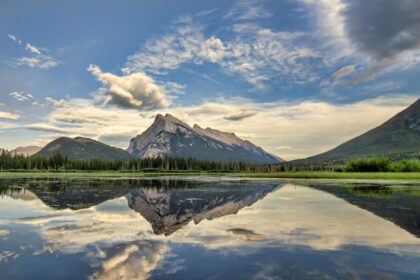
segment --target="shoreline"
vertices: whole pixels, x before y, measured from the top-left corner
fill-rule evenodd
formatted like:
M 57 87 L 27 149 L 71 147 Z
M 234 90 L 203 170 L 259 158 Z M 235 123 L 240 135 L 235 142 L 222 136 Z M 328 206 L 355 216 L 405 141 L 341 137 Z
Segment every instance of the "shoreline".
M 265 173 L 240 172 L 236 173 L 222 172 L 148 172 L 112 171 L 28 171 L 0 171 L 0 178 L 15 177 L 15 178 L 40 177 L 89 177 L 120 178 L 124 177 L 137 178 L 141 178 L 167 176 L 207 176 L 240 178 L 267 179 L 345 179 L 381 180 L 397 180 L 420 181 L 420 173 L 397 173 L 389 172 L 385 173 L 377 172 L 372 173 L 368 172 L 358 173 L 354 172 L 287 172 Z

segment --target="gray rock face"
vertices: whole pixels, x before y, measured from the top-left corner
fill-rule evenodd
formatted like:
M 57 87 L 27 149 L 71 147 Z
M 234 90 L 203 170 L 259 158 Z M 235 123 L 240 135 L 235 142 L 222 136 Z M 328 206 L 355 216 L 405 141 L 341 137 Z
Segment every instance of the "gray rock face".
M 168 190 L 146 189 L 141 189 L 130 191 L 126 196 L 130 208 L 139 213 L 151 224 L 155 234 L 160 234 L 169 235 L 180 229 L 192 221 L 197 224 L 204 220 L 211 220 L 228 215 L 236 214 L 243 208 L 251 205 L 263 198 L 268 194 L 281 186 L 274 184 L 261 184 L 257 186 L 249 183 L 228 183 L 216 185 L 202 186 L 196 189 L 187 189 L 181 188 Z
M 202 160 L 221 161 L 238 161 L 254 163 L 278 163 L 284 161 L 246 140 L 242 140 L 233 133 L 224 132 L 209 128 L 204 129 L 197 125 L 192 127 L 171 115 L 167 114 L 165 116 L 158 114 L 151 126 L 141 134 L 132 139 L 127 150 L 131 155 L 142 158 L 163 156 L 184 157 L 191 157 Z

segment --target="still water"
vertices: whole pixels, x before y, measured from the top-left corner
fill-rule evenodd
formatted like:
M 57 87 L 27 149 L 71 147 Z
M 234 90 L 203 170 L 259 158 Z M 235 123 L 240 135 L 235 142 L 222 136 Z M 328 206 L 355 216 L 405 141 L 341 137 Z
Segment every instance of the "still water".
M 39 179 L 0 179 L 0 279 L 233 279 L 420 279 L 420 185 L 411 184 L 371 183 L 264 181 L 198 177 L 194 178 L 116 179 L 61 179 L 55 178 Z

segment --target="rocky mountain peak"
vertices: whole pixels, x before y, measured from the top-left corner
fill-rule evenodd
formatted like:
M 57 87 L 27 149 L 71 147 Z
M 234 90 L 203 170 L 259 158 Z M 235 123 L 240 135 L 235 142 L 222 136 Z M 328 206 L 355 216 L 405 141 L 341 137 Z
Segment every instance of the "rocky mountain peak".
M 192 127 L 181 120 L 170 114 L 163 115 L 158 113 L 152 125 L 141 134 L 131 140 L 127 151 L 132 155 L 142 157 L 173 156 L 174 157 L 192 157 L 203 160 L 224 161 L 240 161 L 270 163 L 278 163 L 280 160 L 246 140 L 242 140 L 233 133 L 221 131 L 207 127 L 205 130 L 196 124 Z

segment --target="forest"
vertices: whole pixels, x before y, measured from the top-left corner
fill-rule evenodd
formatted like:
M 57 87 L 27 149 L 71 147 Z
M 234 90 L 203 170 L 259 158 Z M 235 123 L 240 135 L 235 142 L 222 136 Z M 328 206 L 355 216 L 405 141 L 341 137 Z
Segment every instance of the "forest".
M 56 150 L 51 157 L 39 157 L 33 156 L 13 155 L 3 150 L 0 155 L 0 171 L 113 171 L 130 171 L 153 172 L 175 172 L 179 171 L 188 172 L 252 172 L 259 173 L 292 172 L 306 171 L 335 172 L 420 172 L 420 160 L 416 159 L 408 159 L 396 161 L 392 161 L 386 157 L 374 157 L 358 158 L 350 160 L 342 164 L 327 162 L 314 163 L 306 162 L 286 162 L 279 164 L 255 164 L 243 162 L 227 162 L 205 161 L 189 158 L 160 157 L 154 158 L 138 158 L 126 160 L 103 160 L 99 159 L 83 160 L 74 160 Z

